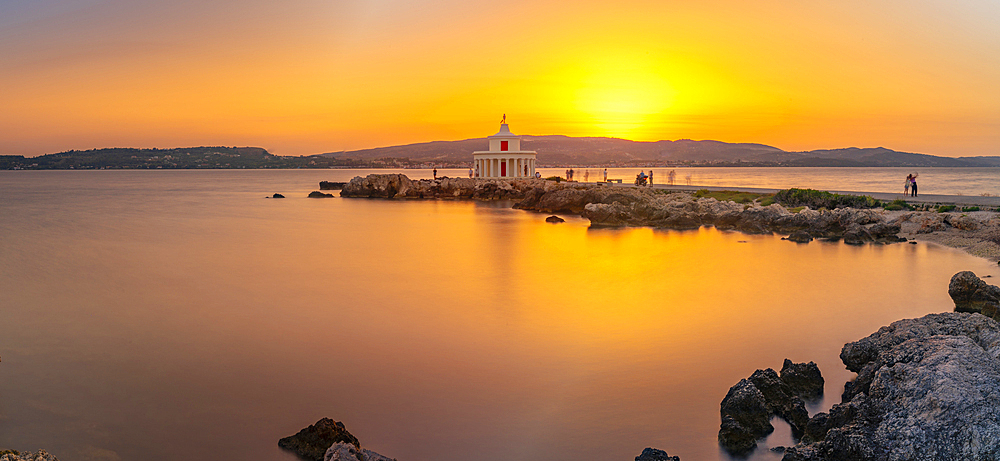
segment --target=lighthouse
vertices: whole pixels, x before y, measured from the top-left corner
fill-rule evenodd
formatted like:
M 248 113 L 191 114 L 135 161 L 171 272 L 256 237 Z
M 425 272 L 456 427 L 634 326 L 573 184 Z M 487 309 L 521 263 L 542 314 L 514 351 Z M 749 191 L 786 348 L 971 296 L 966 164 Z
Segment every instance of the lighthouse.
M 535 176 L 536 151 L 524 151 L 520 149 L 520 136 L 511 133 L 504 117 L 497 133 L 487 138 L 489 145 L 489 151 L 473 151 L 475 173 L 477 178 L 530 178 Z

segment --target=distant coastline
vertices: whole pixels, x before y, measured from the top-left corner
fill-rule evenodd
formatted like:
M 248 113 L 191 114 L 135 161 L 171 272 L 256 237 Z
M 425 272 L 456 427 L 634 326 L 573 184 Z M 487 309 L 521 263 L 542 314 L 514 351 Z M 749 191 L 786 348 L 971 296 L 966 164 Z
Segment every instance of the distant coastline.
M 885 148 L 849 148 L 791 152 L 760 144 L 689 140 L 641 142 L 612 138 L 578 138 L 563 136 L 523 136 L 524 147 L 538 152 L 538 166 L 542 168 L 624 168 L 748 167 L 1000 167 L 1000 156 L 948 157 L 897 151 Z M 468 168 L 472 166 L 472 152 L 483 148 L 487 144 L 485 138 L 456 141 L 439 141 L 369 149 L 298 156 L 279 156 L 259 147 L 240 147 L 210 146 L 175 148 L 107 148 L 68 151 L 32 157 L 16 155 L 0 155 L 0 170 L 137 169 L 267 169 L 332 168 L 401 169 Z

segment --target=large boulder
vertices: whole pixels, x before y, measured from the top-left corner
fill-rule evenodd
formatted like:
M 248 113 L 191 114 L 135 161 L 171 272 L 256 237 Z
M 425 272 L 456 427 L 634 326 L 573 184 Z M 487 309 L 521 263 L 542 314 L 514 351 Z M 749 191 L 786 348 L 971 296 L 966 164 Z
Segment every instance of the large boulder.
M 785 359 L 780 374 L 780 378 L 790 389 L 793 393 L 801 398 L 808 400 L 813 400 L 818 398 L 823 395 L 825 382 L 817 365 L 811 361 L 807 363 L 793 363 L 790 359 Z
M 787 461 L 806 460 L 1000 460 L 1000 362 L 1000 324 L 985 316 L 966 313 L 944 313 L 897 321 L 868 337 L 844 346 L 840 359 L 859 376 L 845 391 L 843 402 L 834 406 L 829 413 L 818 414 L 810 420 L 803 442 L 787 450 L 783 459 Z
M 303 429 L 294 435 L 282 438 L 278 443 L 279 447 L 291 451 L 303 459 L 309 461 L 324 461 L 324 456 L 329 448 L 336 443 L 343 443 L 350 444 L 360 451 L 360 444 L 357 438 L 347 431 L 343 423 L 335 421 L 329 418 L 322 418 L 318 422 Z
M 757 440 L 771 433 L 774 429 L 770 422 L 772 413 L 761 391 L 749 379 L 742 379 L 728 391 L 720 406 L 721 417 L 722 421 L 718 438 L 721 446 L 730 453 L 738 456 L 747 454 L 755 448 Z
M 856 223 L 851 223 L 846 228 L 843 237 L 844 243 L 855 245 L 859 245 L 875 241 L 873 237 L 864 226 Z
M 395 459 L 389 458 L 367 449 L 359 448 L 352 444 L 348 443 L 339 442 L 332 445 L 325 453 L 323 461 L 396 461 Z
M 404 197 L 413 186 L 413 181 L 403 174 L 371 174 L 363 178 L 359 176 L 354 178 L 343 187 L 340 194 L 343 197 L 394 198 L 398 196 Z
M 970 271 L 963 271 L 955 274 L 949 284 L 949 294 L 955 303 L 955 312 L 976 312 L 997 319 L 1000 314 L 1000 288 L 986 283 Z
M 581 188 L 563 188 L 546 193 L 540 197 L 535 207 L 536 210 L 551 213 L 560 212 L 581 213 L 589 202 L 587 192 Z
M 793 242 L 800 243 L 808 243 L 813 240 L 812 236 L 806 231 L 802 230 L 798 230 L 791 233 L 788 237 L 784 238 L 785 239 Z
M 635 461 L 681 461 L 680 457 L 676 456 L 671 456 L 665 451 L 653 448 L 645 448 L 639 456 L 635 457 Z

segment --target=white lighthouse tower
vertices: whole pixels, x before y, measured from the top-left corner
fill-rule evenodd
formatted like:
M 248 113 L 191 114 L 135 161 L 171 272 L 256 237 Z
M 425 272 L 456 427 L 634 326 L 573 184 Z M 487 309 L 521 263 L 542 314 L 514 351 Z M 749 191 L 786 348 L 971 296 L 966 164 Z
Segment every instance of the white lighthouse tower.
M 536 151 L 520 151 L 520 137 L 510 132 L 504 116 L 498 133 L 488 137 L 489 151 L 477 151 L 473 152 L 476 177 L 481 178 L 530 178 L 535 176 Z

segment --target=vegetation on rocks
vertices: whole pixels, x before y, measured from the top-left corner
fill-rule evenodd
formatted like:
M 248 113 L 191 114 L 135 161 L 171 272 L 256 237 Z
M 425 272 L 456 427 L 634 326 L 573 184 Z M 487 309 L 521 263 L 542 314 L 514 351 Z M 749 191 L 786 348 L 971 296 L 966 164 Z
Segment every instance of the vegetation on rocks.
M 747 204 L 757 202 L 762 206 L 766 206 L 774 203 L 774 194 L 764 194 L 748 192 L 732 191 L 710 191 L 706 189 L 702 189 L 695 192 L 694 197 L 699 198 L 709 197 L 721 201 L 729 201 L 742 204 Z
M 828 209 L 845 208 L 875 208 L 883 205 L 880 201 L 869 196 L 845 195 L 810 189 L 802 189 L 793 188 L 780 191 L 776 193 L 774 198 L 777 203 L 786 206 L 807 206 L 813 209 L 819 209 L 824 208 Z
M 943 213 L 952 211 L 956 209 L 956 205 L 942 205 L 938 207 L 936 211 L 939 213 Z
M 896 199 L 889 203 L 884 205 L 884 209 L 888 211 L 914 210 L 916 208 L 909 204 L 905 201 L 900 199 Z

